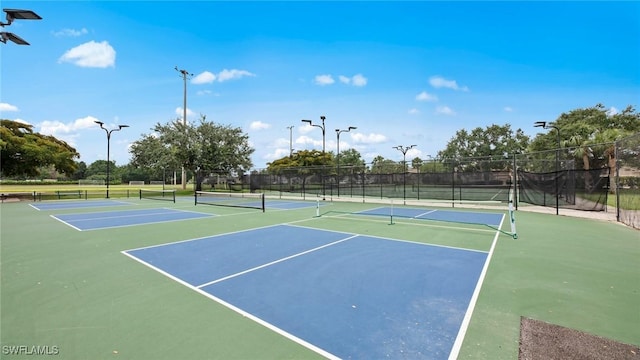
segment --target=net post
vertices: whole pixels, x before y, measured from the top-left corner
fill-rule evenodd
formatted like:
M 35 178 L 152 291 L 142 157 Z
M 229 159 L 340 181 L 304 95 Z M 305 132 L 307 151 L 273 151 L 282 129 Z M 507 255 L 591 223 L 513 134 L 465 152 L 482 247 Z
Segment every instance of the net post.
M 261 200 L 262 212 L 264 213 L 266 211 L 265 200 L 265 194 L 263 193 L 261 193 Z
M 513 203 L 513 199 L 509 199 L 509 217 L 511 229 L 511 233 L 514 239 L 518 238 L 516 230 L 515 217 L 515 215 Z
M 138 190 L 139 194 L 139 199 L 142 199 L 142 189 L 140 189 Z
M 320 217 L 320 201 L 318 197 L 316 207 L 316 217 Z
M 394 205 L 393 200 L 391 197 L 390 205 L 391 203 L 390 210 L 390 224 L 388 225 L 392 225 L 394 224 L 393 219 L 393 213 Z

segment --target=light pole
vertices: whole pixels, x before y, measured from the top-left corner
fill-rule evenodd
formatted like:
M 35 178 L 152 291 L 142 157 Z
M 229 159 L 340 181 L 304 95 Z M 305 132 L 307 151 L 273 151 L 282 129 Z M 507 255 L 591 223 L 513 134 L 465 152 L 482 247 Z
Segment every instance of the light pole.
M 336 155 L 337 169 L 337 175 L 338 179 L 337 186 L 337 192 L 338 198 L 340 195 L 340 134 L 344 132 L 349 132 L 349 131 L 357 129 L 357 127 L 350 126 L 345 130 L 335 129 L 337 137 L 337 151 Z
M 115 131 L 119 131 L 125 128 L 130 126 L 126 125 L 118 125 L 118 127 L 110 130 L 104 127 L 104 123 L 100 121 L 93 121 L 96 123 L 106 132 L 107 136 L 107 158 L 106 181 L 106 198 L 109 199 L 109 193 L 110 171 L 110 141 L 111 133 Z
M 295 127 L 292 125 L 290 126 L 288 126 L 287 129 L 289 129 L 290 135 L 289 143 L 290 147 L 290 153 L 289 157 L 291 158 L 293 154 L 292 141 L 292 129 Z
M 322 125 L 314 124 L 313 124 L 312 120 L 304 120 L 306 119 L 301 120 L 302 122 L 307 123 L 311 126 L 317 127 L 321 129 L 322 131 L 323 146 L 322 151 L 323 157 L 322 161 L 323 163 L 322 180 L 323 200 L 326 200 L 324 172 L 325 150 L 325 121 L 326 117 L 324 116 L 320 116 L 321 122 L 322 120 Z
M 185 70 L 180 68 L 179 70 L 177 66 L 174 69 L 180 73 L 184 83 L 183 92 L 183 124 L 186 128 L 187 122 L 187 79 L 194 75 Z M 182 190 L 186 189 L 186 174 L 184 166 L 182 166 L 182 175 L 181 179 L 182 185 Z
M 406 206 L 406 171 L 407 173 L 406 164 L 406 154 L 409 150 L 418 145 L 412 145 L 405 147 L 401 145 L 400 146 L 392 147 L 402 152 L 403 156 L 403 202 Z
M 559 186 L 558 181 L 559 161 L 560 135 L 559 128 L 552 123 L 548 123 L 545 121 L 538 121 L 534 123 L 534 127 L 540 127 L 546 129 L 556 129 L 557 147 L 555 153 L 555 172 L 554 176 L 555 180 L 556 210 L 556 215 L 559 215 Z
M 14 20 L 40 20 L 42 19 L 39 15 L 34 12 L 30 10 L 12 9 L 2 9 L 6 14 L 6 18 L 7 22 L 5 23 L 0 22 L 0 27 L 10 26 Z M 0 34 L 0 42 L 5 43 L 9 40 L 19 45 L 30 45 L 28 42 L 13 33 L 9 32 L 2 31 Z

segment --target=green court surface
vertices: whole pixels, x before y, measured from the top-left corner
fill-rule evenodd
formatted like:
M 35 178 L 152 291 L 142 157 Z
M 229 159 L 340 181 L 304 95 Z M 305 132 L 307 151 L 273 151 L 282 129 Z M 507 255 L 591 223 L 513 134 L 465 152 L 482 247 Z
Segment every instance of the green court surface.
M 640 232 L 613 222 L 520 211 L 516 211 L 517 239 L 485 226 L 452 222 L 393 218 L 350 214 L 382 206 L 382 204 L 351 202 L 323 202 L 319 212 L 311 201 L 308 207 L 270 209 L 268 198 L 266 213 L 261 210 L 197 205 L 187 200 L 172 202 L 151 200 L 123 199 L 128 205 L 37 210 L 26 201 L 0 204 L 1 330 L 2 359 L 31 359 L 33 353 L 9 354 L 14 346 L 39 346 L 56 353 L 55 359 L 316 359 L 321 355 L 137 262 L 121 253 L 126 250 L 279 224 L 293 224 L 315 228 L 490 252 L 490 262 L 459 352 L 458 359 L 518 359 L 520 317 L 533 318 L 629 344 L 640 345 Z M 81 231 L 51 217 L 55 215 L 116 211 L 124 207 L 139 209 L 168 208 L 214 214 L 218 216 Z M 506 210 L 451 209 L 442 209 L 506 214 L 501 229 L 510 231 Z

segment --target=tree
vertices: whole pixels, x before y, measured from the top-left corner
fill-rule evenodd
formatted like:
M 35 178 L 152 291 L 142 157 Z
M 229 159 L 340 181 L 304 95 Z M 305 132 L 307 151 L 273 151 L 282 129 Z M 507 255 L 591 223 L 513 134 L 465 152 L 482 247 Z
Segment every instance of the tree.
M 616 168 L 615 148 L 615 141 L 640 131 L 640 115 L 631 105 L 620 112 L 612 113 L 601 104 L 597 104 L 588 108 L 579 108 L 560 115 L 556 121 L 551 124 L 558 130 L 561 141 L 561 147 L 567 149 L 582 165 L 582 169 L 586 170 L 607 167 L 612 170 Z M 553 148 L 557 147 L 556 136 L 559 136 L 555 132 L 538 135 L 531 144 L 531 151 Z M 610 176 L 610 191 L 615 193 L 615 183 L 614 178 Z M 584 181 L 590 181 L 588 175 Z M 589 187 L 590 183 L 585 184 Z
M 56 172 L 72 175 L 76 170 L 77 164 L 74 160 L 80 156 L 75 149 L 65 142 L 54 137 L 33 132 L 33 126 L 24 123 L 4 119 L 0 121 L 0 172 L 4 176 L 38 176 L 40 168 L 54 165 Z
M 145 135 L 140 142 L 135 142 L 133 146 L 138 147 L 152 146 L 148 153 L 154 154 L 156 150 L 163 161 L 169 164 L 180 164 L 195 174 L 196 182 L 196 190 L 200 190 L 202 181 L 205 174 L 214 172 L 219 174 L 232 175 L 243 175 L 252 165 L 250 157 L 254 150 L 248 144 L 248 135 L 244 134 L 241 129 L 227 125 L 215 124 L 206 120 L 206 116 L 202 115 L 198 124 L 185 124 L 180 120 L 162 124 L 158 123 L 153 129 L 155 135 Z M 139 166 L 159 166 L 153 163 L 152 157 L 144 156 L 147 152 L 141 150 L 131 153 L 134 157 L 133 161 Z M 157 137 L 157 141 L 151 140 L 153 136 Z
M 365 167 L 363 158 L 358 150 L 351 148 L 346 150 L 341 151 L 339 157 L 340 175 L 347 175 L 359 173 L 363 172 Z
M 438 157 L 449 163 L 453 162 L 458 164 L 459 167 L 465 167 L 461 170 L 470 170 L 472 169 L 481 171 L 496 170 L 503 170 L 505 166 L 504 161 L 482 161 L 494 158 L 503 158 L 508 154 L 520 153 L 527 149 L 530 140 L 521 129 L 517 129 L 514 133 L 509 123 L 502 126 L 494 124 L 485 128 L 485 129 L 478 127 L 469 132 L 464 129 L 457 131 L 455 136 L 448 142 L 446 148 L 438 153 Z M 462 158 L 472 158 L 476 161 L 471 161 L 460 165 L 457 160 Z
M 154 133 L 149 135 L 143 135 L 143 138 L 137 141 L 132 144 L 129 151 L 132 156 L 130 164 L 134 168 L 142 170 L 148 174 L 149 178 L 158 179 L 164 179 L 166 170 L 172 171 L 180 169 L 181 165 L 177 162 L 171 151 L 171 146 L 162 142 L 160 138 Z M 130 175 L 135 172 L 129 171 Z
M 387 159 L 379 155 L 372 160 L 371 172 L 377 174 L 392 174 L 398 172 L 402 172 L 403 167 L 401 163 L 397 163 L 393 160 Z
M 421 169 L 422 166 L 424 162 L 423 161 L 423 160 L 418 157 L 415 157 L 415 158 L 411 160 L 411 167 L 414 169 Z

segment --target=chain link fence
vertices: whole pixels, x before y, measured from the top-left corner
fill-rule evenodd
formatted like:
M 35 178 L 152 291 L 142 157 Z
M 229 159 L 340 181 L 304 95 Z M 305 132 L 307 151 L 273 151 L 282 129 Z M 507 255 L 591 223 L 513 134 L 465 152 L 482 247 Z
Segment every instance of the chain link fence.
M 515 203 L 530 204 L 548 207 L 588 211 L 606 211 L 617 210 L 617 220 L 635 228 L 640 228 L 640 133 L 614 143 L 594 144 L 578 147 L 569 147 L 540 152 L 477 158 L 424 160 L 417 166 L 409 168 L 401 162 L 391 167 L 382 168 L 376 164 L 364 164 L 357 166 L 328 166 L 287 168 L 271 173 L 266 170 L 254 172 L 243 179 L 242 187 L 275 195 L 311 199 L 321 197 L 327 201 L 335 197 L 367 200 L 374 199 L 428 200 L 455 205 L 459 203 L 473 203 L 502 206 L 513 199 Z
M 616 142 L 615 147 L 616 172 L 614 185 L 612 189 L 615 193 L 616 197 L 617 211 L 617 220 L 637 229 L 640 229 L 640 133 L 634 135 Z

